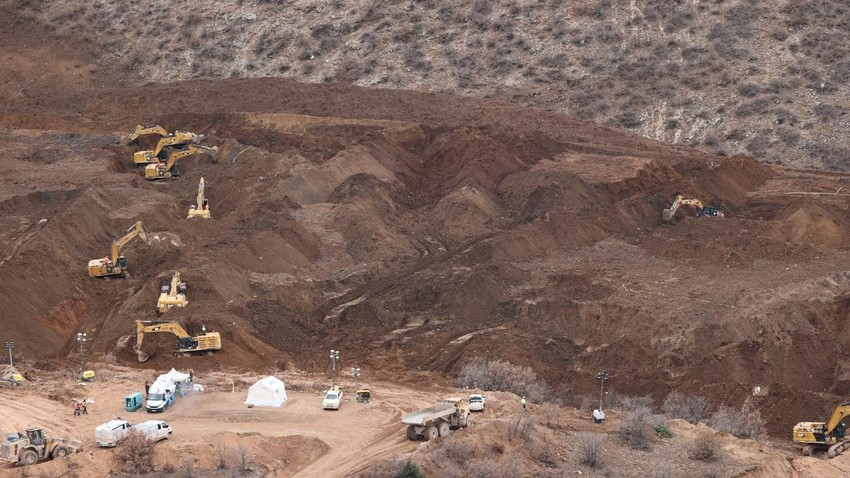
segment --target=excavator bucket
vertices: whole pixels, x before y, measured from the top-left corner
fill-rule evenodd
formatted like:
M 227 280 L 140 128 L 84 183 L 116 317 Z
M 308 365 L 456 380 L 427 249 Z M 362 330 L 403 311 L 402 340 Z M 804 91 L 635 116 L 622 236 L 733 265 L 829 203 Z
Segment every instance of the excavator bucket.
M 662 218 L 665 222 L 669 222 L 672 218 L 675 212 L 671 209 L 665 208 L 662 212 Z

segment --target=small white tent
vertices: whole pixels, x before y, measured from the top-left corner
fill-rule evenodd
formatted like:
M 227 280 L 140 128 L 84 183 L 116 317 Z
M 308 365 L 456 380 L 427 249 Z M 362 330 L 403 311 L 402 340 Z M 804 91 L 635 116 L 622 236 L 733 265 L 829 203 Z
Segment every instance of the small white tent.
M 245 404 L 253 406 L 262 406 L 279 407 L 287 398 L 284 382 L 272 376 L 268 376 L 258 381 L 249 388 L 247 398 Z

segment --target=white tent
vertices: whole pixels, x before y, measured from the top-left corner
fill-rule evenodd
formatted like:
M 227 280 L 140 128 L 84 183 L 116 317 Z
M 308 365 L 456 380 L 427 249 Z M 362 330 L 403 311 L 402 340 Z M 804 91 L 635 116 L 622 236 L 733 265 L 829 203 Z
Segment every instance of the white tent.
M 171 381 L 176 383 L 181 382 L 187 382 L 189 377 L 189 373 L 183 373 L 179 372 L 172 368 L 169 372 L 160 376 L 160 378 L 166 378 Z
M 268 376 L 258 381 L 249 388 L 246 401 L 246 405 L 255 406 L 262 406 L 279 407 L 287 398 L 284 382 L 272 376 Z

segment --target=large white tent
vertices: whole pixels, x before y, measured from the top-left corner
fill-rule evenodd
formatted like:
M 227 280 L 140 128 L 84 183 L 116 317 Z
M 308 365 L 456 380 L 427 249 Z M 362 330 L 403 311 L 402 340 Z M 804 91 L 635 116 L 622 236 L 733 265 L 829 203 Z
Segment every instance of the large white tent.
M 284 382 L 272 376 L 268 376 L 258 381 L 249 388 L 246 401 L 246 405 L 257 406 L 262 406 L 279 407 L 287 398 Z

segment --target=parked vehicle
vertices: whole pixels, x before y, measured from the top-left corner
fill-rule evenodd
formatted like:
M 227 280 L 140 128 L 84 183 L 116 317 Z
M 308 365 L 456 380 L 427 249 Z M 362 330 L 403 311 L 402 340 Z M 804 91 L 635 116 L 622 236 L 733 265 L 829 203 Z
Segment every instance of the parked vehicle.
M 145 435 L 148 440 L 156 442 L 165 439 L 170 439 L 172 434 L 172 429 L 167 423 L 161 420 L 149 420 L 130 427 L 132 430 L 136 430 Z
M 451 430 L 468 426 L 469 422 L 469 407 L 466 400 L 453 398 L 439 401 L 433 406 L 403 415 L 402 422 L 408 425 L 406 434 L 409 440 L 423 439 L 427 441 L 435 438 L 447 436 Z
M 358 389 L 355 393 L 357 403 L 367 403 L 371 402 L 371 389 Z
M 484 411 L 485 407 L 485 397 L 481 394 L 472 394 L 469 398 L 469 411 Z
M 334 409 L 338 410 L 343 396 L 343 392 L 338 386 L 334 386 L 326 392 L 323 402 L 323 409 Z
M 158 380 L 149 388 L 146 404 L 146 411 L 150 413 L 160 413 L 166 410 L 173 402 L 175 398 L 174 393 L 175 385 L 171 382 Z
M 5 440 L 0 445 L 0 460 L 23 466 L 33 465 L 39 462 L 64 457 L 69 454 L 78 452 L 80 448 L 80 442 L 75 440 L 66 440 L 62 438 L 55 438 L 45 435 L 43 429 L 39 427 L 27 428 L 23 433 L 19 432 L 8 434 Z
M 96 427 L 95 436 L 97 445 L 101 447 L 115 447 L 125 438 L 129 432 L 131 427 L 128 421 L 119 419 L 113 419 Z

